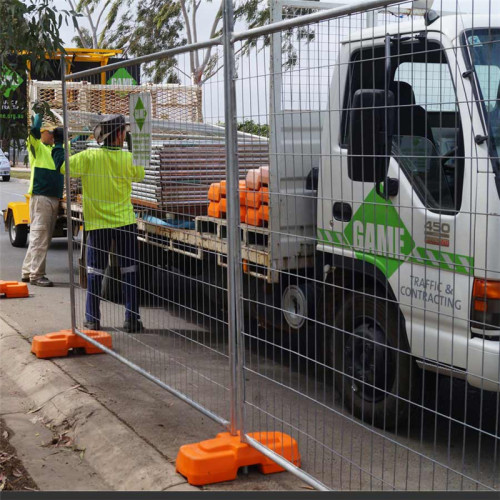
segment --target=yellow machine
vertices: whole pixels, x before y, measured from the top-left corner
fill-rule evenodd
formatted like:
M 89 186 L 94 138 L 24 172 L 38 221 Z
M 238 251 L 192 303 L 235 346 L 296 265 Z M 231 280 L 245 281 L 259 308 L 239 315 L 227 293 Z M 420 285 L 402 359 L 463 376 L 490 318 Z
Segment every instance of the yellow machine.
M 3 211 L 3 215 L 5 228 L 8 233 L 11 244 L 16 247 L 25 247 L 29 230 L 30 219 L 29 214 L 29 204 L 30 194 L 25 194 L 25 201 L 19 202 L 11 202 L 8 204 L 7 209 Z
M 29 208 L 30 194 L 25 194 L 25 201 L 15 202 L 10 202 L 5 210 L 3 210 L 3 217 L 6 231 L 8 232 L 11 244 L 15 247 L 25 247 L 28 238 L 30 221 Z M 63 206 L 61 202 L 54 232 L 52 237 L 67 237 L 67 221 Z M 78 234 L 79 225 L 74 228 Z
M 26 245 L 29 232 L 30 219 L 29 210 L 29 205 L 30 195 L 25 193 L 25 201 L 15 202 L 10 202 L 5 210 L 2 211 L 6 231 L 8 232 L 11 244 L 15 247 L 23 247 Z M 69 75 L 74 69 L 75 63 L 97 63 L 101 66 L 107 65 L 110 58 L 115 57 L 122 53 L 122 50 L 102 49 L 74 48 L 66 48 L 66 71 Z M 66 217 L 63 207 L 61 203 L 59 214 L 54 232 L 53 237 L 62 237 L 67 235 L 67 228 Z M 61 56 L 61 52 L 57 52 L 52 55 L 45 57 L 55 60 L 59 60 Z M 106 84 L 106 72 L 101 73 L 101 84 Z M 76 224 L 74 228 L 74 233 L 78 233 L 80 225 Z M 29 70 L 28 72 L 29 77 L 31 77 Z

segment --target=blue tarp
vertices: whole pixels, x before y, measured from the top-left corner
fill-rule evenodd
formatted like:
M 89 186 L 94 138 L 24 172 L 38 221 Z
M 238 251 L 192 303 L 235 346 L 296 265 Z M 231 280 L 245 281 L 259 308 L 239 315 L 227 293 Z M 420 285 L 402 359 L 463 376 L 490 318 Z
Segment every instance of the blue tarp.
M 195 222 L 191 221 L 173 220 L 168 222 L 156 217 L 149 215 L 145 215 L 141 218 L 145 221 L 156 225 L 173 228 L 182 229 L 195 229 Z

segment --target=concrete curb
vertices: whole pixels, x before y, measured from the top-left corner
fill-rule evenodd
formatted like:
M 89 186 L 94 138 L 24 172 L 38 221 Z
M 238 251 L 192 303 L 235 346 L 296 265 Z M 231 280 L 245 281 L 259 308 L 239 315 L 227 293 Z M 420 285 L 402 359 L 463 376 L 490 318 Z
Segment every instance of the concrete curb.
M 39 360 L 31 353 L 29 340 L 23 337 L 20 328 L 9 319 L 9 324 L 0 318 L 0 370 L 17 383 L 19 387 L 27 394 L 31 404 L 31 412 L 42 417 L 56 426 L 69 423 L 72 429 L 71 434 L 77 447 L 85 450 L 85 461 L 115 490 L 128 491 L 148 490 L 152 491 L 171 490 L 189 490 L 198 491 L 198 489 L 189 485 L 183 477 L 176 473 L 174 465 L 89 394 L 54 363 L 49 360 Z

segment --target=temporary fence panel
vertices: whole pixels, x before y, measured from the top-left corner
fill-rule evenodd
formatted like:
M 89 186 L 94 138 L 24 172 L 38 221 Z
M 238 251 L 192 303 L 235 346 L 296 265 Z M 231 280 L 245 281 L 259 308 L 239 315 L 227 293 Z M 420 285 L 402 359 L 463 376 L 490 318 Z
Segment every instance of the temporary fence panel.
M 499 489 L 500 348 L 498 314 L 500 267 L 498 260 L 498 110 L 500 21 L 482 3 L 481 12 L 415 16 L 407 4 L 372 0 L 321 10 L 317 3 L 309 12 L 305 1 L 271 1 L 272 26 L 232 34 L 231 6 L 225 3 L 225 37 L 132 60 L 125 64 L 159 62 L 172 56 L 185 74 L 195 50 L 200 59 L 218 56 L 213 75 L 201 84 L 145 86 L 100 85 L 101 68 L 66 76 L 65 82 L 32 83 L 32 95 L 49 103 L 56 121 L 63 119 L 72 144 L 66 155 L 70 174 L 68 212 L 76 230 L 84 214 L 86 231 L 73 239 L 73 318 L 78 335 L 91 325 L 111 332 L 114 347 L 108 352 L 216 420 L 316 488 L 351 490 L 433 490 Z M 116 134 L 116 128 L 95 130 L 96 125 L 118 112 L 134 122 L 133 133 L 140 133 L 150 111 L 132 95 L 145 93 L 151 101 L 151 154 L 144 171 L 132 165 L 127 149 L 134 141 Z M 301 457 L 279 458 L 280 450 L 255 438 L 259 432 L 282 431 L 297 440 Z M 438 10 L 457 9 L 443 1 Z
M 113 344 L 112 353 L 144 375 L 170 390 L 223 424 L 229 421 L 230 368 L 228 362 L 227 324 L 224 314 L 227 293 L 225 281 L 215 282 L 217 255 L 213 246 L 199 252 L 198 240 L 213 238 L 213 233 L 203 234 L 194 216 L 207 217 L 209 204 L 208 193 L 211 183 L 225 178 L 224 97 L 221 72 L 204 85 L 204 90 L 216 94 L 216 101 L 202 101 L 202 86 L 164 85 L 100 85 L 100 68 L 72 82 L 72 74 L 66 77 L 66 108 L 62 114 L 61 82 L 35 83 L 37 97 L 48 102 L 55 115 L 65 115 L 70 139 L 75 139 L 68 162 L 71 179 L 78 178 L 80 182 L 71 185 L 82 191 L 72 193 L 73 202 L 70 211 L 74 219 L 84 218 L 85 233 L 75 240 L 75 318 L 77 331 L 85 333 L 88 328 L 97 327 L 112 334 Z M 94 131 L 96 125 L 118 113 L 122 114 L 127 122 L 142 119 L 142 107 L 128 108 L 132 95 L 150 95 L 152 116 L 144 117 L 151 123 L 151 157 L 142 176 L 140 167 L 133 166 L 128 148 L 132 142 L 127 135 L 123 144 L 112 140 L 114 129 L 109 138 L 99 138 Z M 252 151 L 241 147 L 241 155 L 251 165 L 263 154 L 267 155 L 267 141 L 260 141 Z M 176 56 L 179 65 L 188 65 L 190 52 L 188 48 Z M 207 49 L 200 49 L 199 57 L 204 57 Z M 179 238 L 174 241 L 169 237 L 173 232 Z M 141 317 L 143 333 L 137 321 Z M 221 49 L 212 47 L 212 54 Z
M 269 124 L 270 150 L 269 174 L 259 174 L 268 202 L 261 196 L 261 218 L 249 222 L 264 230 L 270 268 L 259 273 L 267 279 L 256 279 L 249 264 L 242 262 L 244 280 L 245 340 L 245 433 L 278 430 L 297 439 L 302 457 L 302 472 L 328 488 L 348 490 L 404 489 L 415 490 L 499 489 L 500 485 L 499 442 L 499 324 L 486 314 L 487 288 L 498 286 L 497 264 L 488 234 L 498 223 L 495 208 L 500 201 L 494 182 L 497 150 L 487 148 L 485 136 L 495 136 L 498 61 L 496 57 L 498 19 L 484 6 L 483 15 L 451 11 L 428 24 L 402 3 L 304 23 L 304 16 L 293 20 L 293 8 L 303 11 L 305 2 L 271 2 L 282 9 L 282 30 L 236 35 L 236 52 L 247 51 L 248 62 L 239 64 L 238 120 Z M 255 107 L 269 88 L 269 106 Z M 254 62 L 262 58 L 270 61 L 270 71 Z M 273 451 L 249 439 L 272 457 Z M 442 10 L 453 10 L 456 6 L 443 3 Z

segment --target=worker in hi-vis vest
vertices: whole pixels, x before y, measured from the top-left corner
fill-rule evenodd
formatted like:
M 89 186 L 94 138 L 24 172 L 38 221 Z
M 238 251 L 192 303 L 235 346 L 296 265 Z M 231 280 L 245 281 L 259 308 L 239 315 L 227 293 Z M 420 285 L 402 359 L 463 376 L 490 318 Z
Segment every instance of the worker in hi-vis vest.
M 94 128 L 94 137 L 101 147 L 96 149 L 89 149 L 71 156 L 69 172 L 71 177 L 81 178 L 82 188 L 84 226 L 88 233 L 87 244 L 87 270 L 88 276 L 86 306 L 84 328 L 94 330 L 100 330 L 100 297 L 103 278 L 108 261 L 110 249 L 113 241 L 121 270 L 122 285 L 125 301 L 125 321 L 123 329 L 128 333 L 138 333 L 144 330 L 140 319 L 137 288 L 138 254 L 137 227 L 131 199 L 132 182 L 138 182 L 144 178 L 145 172 L 143 167 L 133 165 L 131 153 L 122 149 L 129 126 L 122 115 L 114 115 L 104 119 Z M 61 141 L 55 145 L 53 154 L 56 165 L 62 165 L 61 172 L 65 173 L 64 154 Z
M 52 287 L 54 283 L 45 276 L 47 252 L 51 241 L 57 219 L 59 208 L 59 201 L 63 194 L 64 177 L 55 166 L 52 156 L 52 151 L 54 143 L 54 130 L 56 126 L 47 122 L 42 122 L 42 115 L 36 114 L 32 121 L 32 125 L 27 140 L 27 147 L 31 171 L 31 176 L 29 192 L 31 196 L 29 205 L 30 215 L 30 231 L 29 246 L 22 267 L 22 281 L 35 285 L 45 287 Z

